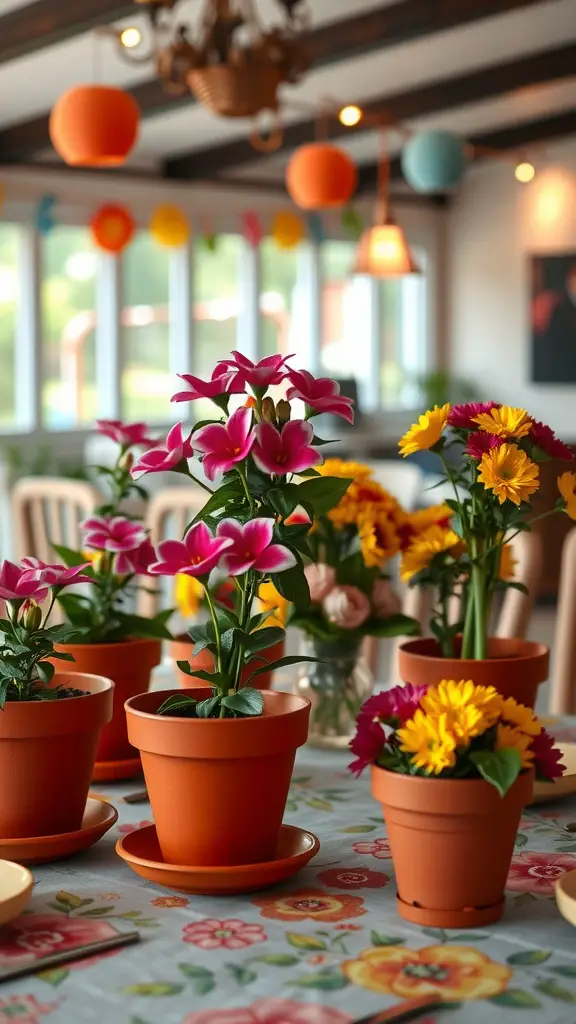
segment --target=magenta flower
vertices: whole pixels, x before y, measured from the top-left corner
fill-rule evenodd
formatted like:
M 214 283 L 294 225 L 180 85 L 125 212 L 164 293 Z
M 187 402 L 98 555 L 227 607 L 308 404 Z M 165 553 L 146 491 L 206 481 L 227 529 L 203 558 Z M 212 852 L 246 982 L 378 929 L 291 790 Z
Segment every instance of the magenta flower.
M 157 555 L 148 536 L 139 547 L 131 551 L 124 551 L 117 554 L 114 561 L 114 574 L 119 575 L 149 575 L 150 566 L 156 561 Z
M 340 394 L 340 385 L 335 381 L 329 378 L 314 378 L 312 374 L 305 370 L 289 370 L 287 375 L 292 385 L 287 394 L 288 400 L 301 399 L 314 414 L 329 413 L 340 417 L 352 424 L 354 420 L 353 400 Z
M 302 505 L 297 505 L 294 509 L 284 520 L 284 524 L 287 526 L 303 525 L 312 526 L 312 521 L 308 513 Z
M 460 429 L 470 429 L 477 430 L 478 428 L 474 421 L 474 417 L 498 407 L 500 403 L 491 402 L 472 402 L 453 406 L 448 417 L 448 424 L 453 427 Z
M 46 597 L 49 585 L 44 581 L 34 579 L 30 569 L 5 560 L 0 564 L 0 598 L 9 601 L 18 601 L 30 599 L 42 604 Z
M 224 551 L 233 546 L 233 541 L 227 537 L 214 537 L 204 522 L 197 522 L 187 532 L 183 541 L 167 540 L 160 543 L 158 549 L 159 560 L 149 566 L 149 572 L 153 575 L 166 575 L 171 576 L 181 573 L 195 577 L 207 575 L 216 567 Z
M 171 428 L 163 445 L 159 444 L 142 454 L 131 470 L 132 477 L 137 478 L 147 473 L 160 472 L 176 469 L 183 461 L 191 459 L 194 453 L 191 441 L 191 433 L 187 438 L 183 437 L 181 422 Z
M 217 528 L 217 537 L 229 539 L 230 545 L 222 560 L 222 569 L 230 576 L 241 575 L 251 569 L 264 573 L 284 571 L 295 566 L 296 558 L 288 548 L 283 545 L 272 543 L 273 537 L 274 520 L 270 518 L 255 518 L 244 525 L 233 519 L 224 519 Z
M 285 363 L 291 356 L 272 355 L 265 358 L 256 363 L 235 349 L 232 354 L 234 358 L 221 361 L 216 368 L 225 373 L 233 372 L 235 381 L 241 381 L 249 384 L 254 388 L 263 390 L 272 385 L 276 385 L 285 379 L 286 375 Z
M 352 752 L 357 757 L 349 766 L 349 770 L 358 777 L 370 764 L 374 764 L 381 753 L 385 743 L 385 733 L 379 722 L 373 720 L 368 716 L 359 714 L 356 725 L 357 730 L 349 745 Z
M 208 479 L 213 480 L 217 474 L 229 471 L 238 463 L 243 461 L 248 455 L 256 438 L 252 426 L 252 411 L 243 407 L 232 414 L 226 424 L 211 424 L 200 429 L 194 436 L 194 444 L 197 450 L 204 453 L 202 465 Z
M 313 439 L 313 428 L 308 422 L 301 420 L 292 420 L 285 424 L 280 432 L 274 425 L 266 421 L 260 423 L 256 428 L 256 442 L 252 452 L 254 460 L 260 471 L 274 475 L 282 475 L 301 472 L 321 462 L 322 458 L 318 451 L 310 445 Z
M 129 448 L 135 446 L 148 446 L 153 445 L 157 442 L 148 435 L 148 428 L 147 424 L 140 422 L 129 424 L 124 424 L 118 420 L 102 420 L 96 420 L 96 428 L 99 433 L 110 438 L 124 448 Z
M 201 398 L 218 399 L 223 395 L 230 394 L 245 393 L 245 383 L 242 377 L 232 371 L 226 369 L 225 365 L 219 363 L 214 370 L 210 381 L 204 381 L 200 378 L 187 374 L 178 375 L 189 385 L 189 390 L 176 393 L 171 399 L 172 402 L 194 401 Z
M 493 434 L 487 432 L 479 431 L 469 435 L 465 451 L 472 458 L 480 460 L 486 452 L 498 447 L 504 443 L 505 439 Z
M 109 517 L 96 515 L 90 518 L 80 525 L 87 532 L 84 541 L 85 547 L 113 552 L 132 552 L 143 544 L 147 537 L 147 533 L 141 524 L 121 516 Z
M 574 460 L 574 454 L 572 450 L 557 437 L 552 429 L 547 425 L 541 422 L 534 421 L 528 436 L 530 440 L 534 445 L 551 458 L 570 460 Z
M 427 686 L 416 686 L 412 684 L 396 685 L 390 689 L 382 691 L 368 698 L 361 707 L 360 715 L 371 720 L 376 720 L 395 727 L 399 727 L 412 717 L 427 689 Z
M 47 564 L 35 558 L 27 557 L 22 560 L 22 567 L 25 571 L 26 580 L 33 580 L 51 587 L 63 587 L 71 584 L 94 583 L 93 579 L 82 572 L 91 564 L 87 562 L 70 568 L 59 564 Z
M 565 765 L 561 763 L 562 752 L 559 748 L 555 746 L 555 739 L 543 728 L 539 734 L 532 740 L 531 747 L 534 754 L 534 762 L 537 776 L 549 780 L 551 780 L 562 777 L 566 769 Z

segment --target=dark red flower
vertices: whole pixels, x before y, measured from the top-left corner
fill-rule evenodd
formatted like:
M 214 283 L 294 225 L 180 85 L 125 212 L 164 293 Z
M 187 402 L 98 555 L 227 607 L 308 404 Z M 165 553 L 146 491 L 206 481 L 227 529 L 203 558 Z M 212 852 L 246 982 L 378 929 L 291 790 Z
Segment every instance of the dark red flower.
M 561 777 L 565 771 L 565 765 L 561 764 L 562 753 L 560 749 L 555 746 L 555 739 L 543 728 L 539 735 L 532 740 L 531 748 L 534 754 L 534 762 L 537 775 L 546 779 L 551 780 Z
M 556 436 L 553 430 L 547 425 L 538 421 L 534 421 L 528 436 L 531 442 L 539 449 L 551 458 L 570 460 L 574 460 L 574 454 L 570 448 L 559 439 Z
M 448 417 L 448 425 L 460 429 L 472 429 L 477 430 L 478 426 L 473 421 L 474 417 L 487 412 L 494 408 L 498 407 L 500 403 L 491 402 L 472 402 L 453 406 Z
M 465 452 L 474 459 L 481 459 L 484 454 L 489 451 L 500 446 L 504 443 L 505 439 L 496 435 L 486 432 L 480 431 L 469 436 Z
M 385 740 L 384 730 L 378 722 L 374 722 L 368 715 L 359 714 L 356 725 L 357 731 L 349 745 L 352 753 L 356 755 L 356 760 L 350 763 L 349 770 L 359 776 L 366 767 L 375 762 L 382 750 Z

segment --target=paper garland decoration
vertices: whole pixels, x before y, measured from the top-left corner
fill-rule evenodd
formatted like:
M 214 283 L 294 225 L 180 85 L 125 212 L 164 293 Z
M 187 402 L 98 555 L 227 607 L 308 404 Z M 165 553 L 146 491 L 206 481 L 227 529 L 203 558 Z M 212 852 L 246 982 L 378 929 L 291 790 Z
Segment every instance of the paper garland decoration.
M 352 207 L 347 207 L 342 211 L 341 218 L 341 222 L 342 226 L 355 240 L 359 239 L 364 229 L 364 222 L 362 216 Z
M 52 195 L 44 195 L 37 204 L 34 216 L 34 224 L 37 231 L 42 235 L 46 235 L 55 228 L 56 221 L 54 211 L 57 201 L 56 197 Z
M 153 213 L 149 226 L 152 237 L 159 245 L 168 248 L 178 248 L 186 244 L 190 236 L 190 224 L 188 218 L 180 208 L 171 204 L 164 204 L 157 207 Z
M 271 234 L 277 245 L 278 248 L 287 250 L 295 247 L 305 238 L 305 226 L 302 218 L 290 211 L 281 211 L 274 217 Z
M 129 210 L 124 206 L 112 204 L 106 204 L 98 209 L 91 221 L 90 226 L 93 240 L 97 247 L 107 252 L 117 254 L 121 252 L 132 240 L 136 227 L 135 222 Z
M 241 220 L 242 232 L 245 238 L 252 247 L 258 247 L 264 235 L 264 231 L 258 214 L 253 211 L 246 211 L 242 216 Z

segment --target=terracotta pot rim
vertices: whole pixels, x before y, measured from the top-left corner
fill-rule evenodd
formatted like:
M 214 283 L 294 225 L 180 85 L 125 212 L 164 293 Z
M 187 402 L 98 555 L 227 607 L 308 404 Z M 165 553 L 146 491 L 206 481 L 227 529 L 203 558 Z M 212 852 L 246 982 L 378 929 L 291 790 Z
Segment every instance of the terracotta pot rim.
M 473 665 L 479 662 L 509 663 L 511 661 L 532 661 L 536 658 L 548 657 L 550 650 L 549 646 L 539 642 L 526 640 L 519 638 L 512 638 L 490 637 L 489 642 L 495 641 L 504 645 L 516 643 L 522 645 L 523 653 L 498 656 L 479 659 L 462 659 L 457 656 L 445 657 L 440 654 L 429 654 L 413 650 L 413 646 L 428 642 L 435 644 L 439 643 L 432 637 L 414 639 L 403 642 L 400 646 L 401 652 L 414 660 L 422 661 L 453 662 L 464 665 Z
M 147 645 L 162 645 L 162 638 L 150 637 L 148 638 L 129 638 L 125 640 L 112 643 L 80 643 L 82 642 L 56 644 L 56 649 L 65 649 L 69 650 L 74 648 L 85 649 L 89 647 L 99 650 L 106 650 L 113 651 L 120 648 L 123 649 L 128 646 Z
M 57 702 L 48 701 L 7 701 L 4 706 L 4 711 L 8 707 L 17 706 L 23 708 L 36 708 L 40 706 L 48 707 L 69 705 L 69 702 L 81 699 L 87 697 L 93 697 L 101 693 L 114 688 L 114 682 L 109 678 L 98 674 L 79 671 L 69 671 L 65 670 L 55 673 L 54 680 L 57 680 L 61 676 L 68 678 L 70 676 L 80 679 L 90 679 L 105 684 L 102 688 L 93 692 L 89 691 L 80 695 L 63 698 L 58 698 Z M 82 688 L 79 682 L 77 689 Z
M 483 778 L 463 778 L 459 779 L 451 778 L 442 778 L 430 776 L 422 776 L 410 775 L 406 773 L 394 772 L 372 763 L 371 768 L 373 773 L 377 775 L 382 774 L 389 778 L 395 777 L 404 780 L 409 780 L 407 784 L 412 785 L 414 789 L 419 786 L 421 788 L 429 784 L 442 784 L 447 790 L 450 786 L 454 791 L 461 791 L 474 785 L 478 790 L 485 790 L 487 785 L 497 793 L 497 790 Z M 517 778 L 518 780 L 534 773 L 534 768 L 528 768 L 521 771 Z
M 276 715 L 267 715 L 264 708 L 263 715 L 232 719 L 197 718 L 187 719 L 176 716 L 166 715 L 158 716 L 157 712 L 149 712 L 137 709 L 134 704 L 141 697 L 148 694 L 139 694 L 127 700 L 124 706 L 127 712 L 141 719 L 170 723 L 188 723 L 195 727 L 217 723 L 224 725 L 236 727 L 248 722 L 257 723 L 280 717 L 285 718 L 300 714 L 307 707 L 311 707 L 311 702 L 306 698 L 292 694 L 279 691 L 262 691 L 268 699 L 277 700 L 284 700 L 288 698 L 292 701 L 299 701 L 298 706 Z M 147 691 L 160 694 L 165 693 L 180 696 L 202 691 L 209 696 L 211 692 L 210 687 L 195 687 L 186 689 L 159 691 Z

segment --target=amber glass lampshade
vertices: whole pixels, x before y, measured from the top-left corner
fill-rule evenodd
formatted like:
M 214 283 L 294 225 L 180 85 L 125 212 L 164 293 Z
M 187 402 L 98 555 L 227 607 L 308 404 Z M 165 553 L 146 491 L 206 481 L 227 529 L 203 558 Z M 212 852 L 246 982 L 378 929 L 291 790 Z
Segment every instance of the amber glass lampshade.
M 401 276 L 409 274 L 419 274 L 420 270 L 413 257 L 403 231 L 389 215 L 381 223 L 377 223 L 362 234 L 357 251 L 353 273 L 383 278 Z

